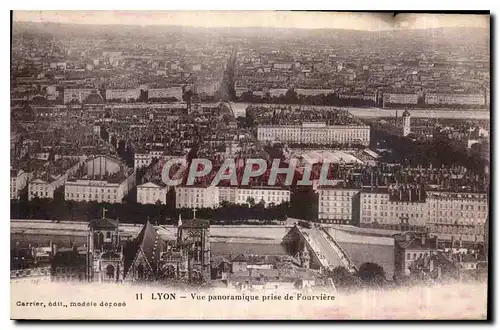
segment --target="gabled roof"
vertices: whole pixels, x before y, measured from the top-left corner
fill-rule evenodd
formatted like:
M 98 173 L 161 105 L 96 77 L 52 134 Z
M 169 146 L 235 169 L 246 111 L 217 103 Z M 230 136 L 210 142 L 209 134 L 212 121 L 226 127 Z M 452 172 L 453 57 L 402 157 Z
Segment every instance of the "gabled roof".
M 149 182 L 142 184 L 136 187 L 139 188 L 156 188 L 160 187 L 160 186 L 152 182 Z
M 162 254 L 164 242 L 151 223 L 148 220 L 138 235 L 126 248 L 124 251 L 125 263 L 124 261 L 125 272 L 127 272 L 133 261 L 141 250 L 154 272 Z
M 92 219 L 89 223 L 89 228 L 101 230 L 102 229 L 114 229 L 118 228 L 119 223 L 117 220 L 105 218 L 100 218 L 102 219 Z

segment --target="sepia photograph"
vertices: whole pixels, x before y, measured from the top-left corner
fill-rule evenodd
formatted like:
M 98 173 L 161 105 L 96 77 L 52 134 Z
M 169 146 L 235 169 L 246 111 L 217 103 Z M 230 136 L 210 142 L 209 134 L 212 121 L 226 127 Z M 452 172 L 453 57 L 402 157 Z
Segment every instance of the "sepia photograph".
M 490 13 L 486 11 L 462 13 L 275 11 L 33 11 L 11 10 L 10 115 L 10 318 L 16 320 L 490 320 L 488 295 L 491 224 L 491 168 Z

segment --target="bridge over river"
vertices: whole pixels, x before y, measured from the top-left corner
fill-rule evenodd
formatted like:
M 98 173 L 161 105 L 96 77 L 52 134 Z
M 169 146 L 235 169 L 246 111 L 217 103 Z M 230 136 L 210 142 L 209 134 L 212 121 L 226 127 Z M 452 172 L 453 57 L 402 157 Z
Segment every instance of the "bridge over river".
M 326 229 L 322 227 L 304 228 L 294 225 L 283 239 L 283 243 L 292 255 L 296 255 L 306 248 L 311 257 L 311 268 L 319 268 L 331 270 L 339 266 L 346 268 L 349 272 L 353 273 L 357 272 L 358 268 L 341 246 L 337 243 Z

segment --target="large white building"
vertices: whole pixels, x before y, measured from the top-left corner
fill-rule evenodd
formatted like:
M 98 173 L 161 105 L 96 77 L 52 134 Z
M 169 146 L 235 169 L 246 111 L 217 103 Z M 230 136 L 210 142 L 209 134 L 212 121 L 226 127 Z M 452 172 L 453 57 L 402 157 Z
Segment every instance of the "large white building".
M 355 189 L 347 189 L 332 187 L 318 187 L 318 194 L 319 201 L 318 206 L 318 221 L 324 223 L 347 224 L 353 224 L 353 208 L 355 204 L 352 200 L 359 194 L 359 190 Z
M 85 173 L 78 178 L 72 178 L 67 181 L 65 185 L 65 200 L 69 200 L 79 202 L 88 202 L 92 201 L 112 203 L 121 203 L 122 200 L 135 185 L 135 173 L 119 160 L 108 156 L 97 156 L 87 160 L 83 168 Z
M 179 186 L 175 187 L 176 203 L 176 208 L 211 208 L 219 206 L 219 187 L 211 185 L 207 186 Z
M 128 101 L 131 99 L 137 100 L 139 98 L 140 94 L 140 89 L 107 89 L 106 92 L 106 98 L 108 101 L 117 100 L 124 101 Z
M 324 123 L 302 123 L 302 125 L 271 125 L 259 126 L 257 130 L 257 137 L 259 141 L 276 141 L 302 143 L 316 143 L 320 144 L 333 143 L 343 143 L 341 144 L 357 143 L 368 146 L 370 142 L 370 127 L 365 125 L 351 126 L 328 126 Z
M 156 183 L 152 182 L 148 182 L 137 186 L 137 202 L 140 204 L 156 204 L 158 201 L 162 204 L 166 204 L 166 198 L 169 188 L 169 187 L 164 184 Z
M 243 204 L 247 203 L 251 198 L 257 204 L 263 202 L 266 207 L 272 204 L 278 205 L 284 202 L 290 202 L 290 190 L 278 187 L 239 187 L 236 192 L 236 204 Z
M 132 172 L 128 177 L 124 177 L 120 182 L 112 182 L 105 180 L 83 180 L 67 181 L 65 185 L 65 200 L 69 200 L 79 202 L 89 202 L 93 201 L 111 203 L 122 203 L 122 199 L 126 196 L 128 192 L 135 184 L 135 177 Z

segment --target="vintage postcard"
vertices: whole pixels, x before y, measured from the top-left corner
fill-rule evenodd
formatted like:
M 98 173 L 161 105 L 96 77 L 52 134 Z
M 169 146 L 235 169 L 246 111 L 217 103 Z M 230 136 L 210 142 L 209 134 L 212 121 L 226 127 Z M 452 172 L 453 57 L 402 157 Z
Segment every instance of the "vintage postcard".
M 490 197 L 490 17 L 488 12 L 462 14 L 247 11 L 16 11 L 12 12 L 10 140 L 10 252 L 11 318 L 54 320 L 156 320 L 291 319 L 324 320 L 488 320 L 488 276 Z

